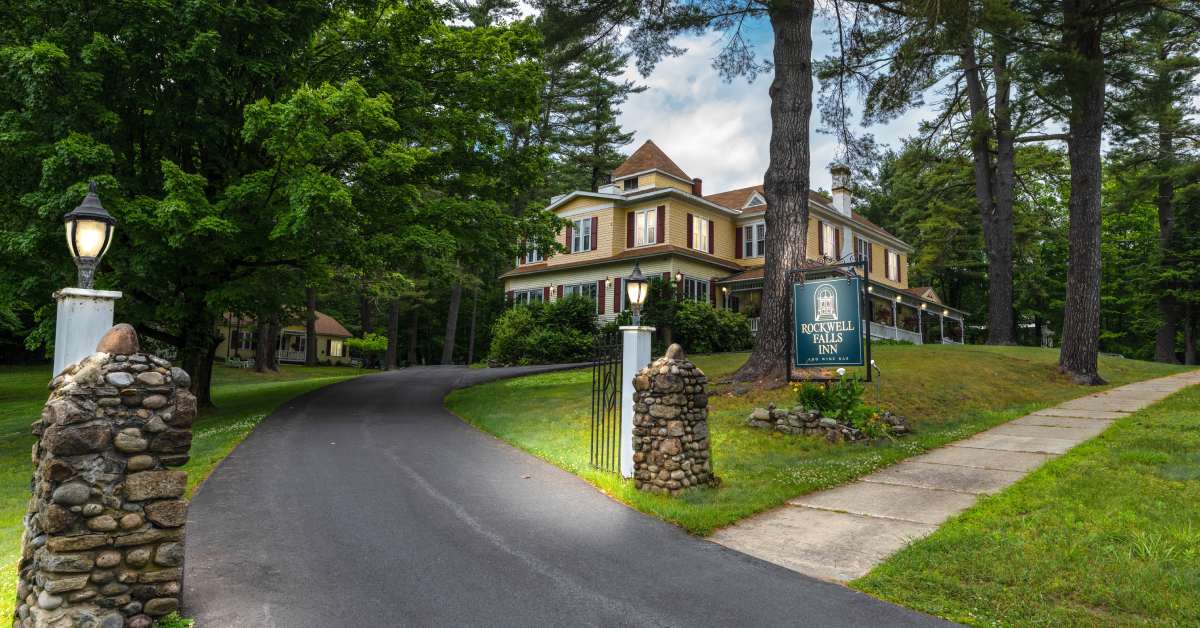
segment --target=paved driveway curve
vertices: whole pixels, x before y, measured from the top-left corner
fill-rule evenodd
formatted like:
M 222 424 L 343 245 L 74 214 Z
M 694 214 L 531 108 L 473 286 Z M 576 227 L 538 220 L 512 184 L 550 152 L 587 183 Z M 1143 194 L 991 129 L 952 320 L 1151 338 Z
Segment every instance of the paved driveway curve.
M 579 478 L 519 451 L 459 421 L 442 407 L 442 397 L 454 387 L 536 370 L 431 367 L 373 375 L 330 386 L 293 400 L 266 419 L 207 480 L 192 502 L 187 542 L 184 608 L 202 627 L 553 626 L 900 626 L 933 625 L 941 622 L 826 582 L 815 580 L 689 535 L 608 499 Z

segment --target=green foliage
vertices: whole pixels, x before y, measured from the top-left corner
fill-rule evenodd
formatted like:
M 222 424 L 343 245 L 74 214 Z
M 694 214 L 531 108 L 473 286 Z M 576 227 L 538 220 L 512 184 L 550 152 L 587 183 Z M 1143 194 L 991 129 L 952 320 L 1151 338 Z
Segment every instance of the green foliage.
M 505 365 L 572 362 L 587 360 L 590 355 L 597 330 L 595 319 L 595 302 L 583 296 L 575 295 L 547 303 L 536 302 L 512 307 L 499 316 L 493 326 L 489 362 Z
M 671 324 L 674 332 L 674 340 L 680 344 L 690 353 L 708 353 L 746 350 L 753 344 L 753 338 L 748 321 L 744 315 L 724 310 L 717 310 L 708 303 L 682 299 L 677 305 L 674 319 Z
M 793 391 L 796 395 L 797 404 L 806 410 L 819 412 L 823 416 L 862 430 L 871 438 L 888 434 L 888 425 L 881 420 L 879 410 L 864 403 L 865 384 L 859 377 L 842 375 L 838 380 L 826 385 L 809 382 L 793 385 Z
M 154 628 L 192 628 L 195 623 L 194 619 L 181 617 L 176 611 L 170 614 L 160 618 L 154 622 Z

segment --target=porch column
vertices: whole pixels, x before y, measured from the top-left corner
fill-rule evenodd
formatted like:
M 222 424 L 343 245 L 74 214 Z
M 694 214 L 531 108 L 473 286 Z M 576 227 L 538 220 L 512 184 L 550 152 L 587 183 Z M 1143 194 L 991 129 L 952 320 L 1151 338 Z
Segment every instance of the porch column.
M 651 335 L 655 328 L 647 326 L 623 326 L 619 328 L 622 333 L 623 346 L 621 400 L 620 453 L 619 466 L 622 477 L 632 478 L 634 474 L 633 445 L 634 396 L 633 377 L 650 363 L 651 347 Z

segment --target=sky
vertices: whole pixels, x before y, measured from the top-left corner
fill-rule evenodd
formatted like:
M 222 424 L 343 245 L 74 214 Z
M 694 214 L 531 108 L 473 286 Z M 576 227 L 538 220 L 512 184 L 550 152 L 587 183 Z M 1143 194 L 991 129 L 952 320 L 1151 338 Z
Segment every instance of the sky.
M 662 61 L 649 77 L 642 77 L 632 65 L 626 70 L 626 78 L 648 87 L 647 91 L 632 95 L 624 105 L 620 121 L 626 130 L 635 132 L 635 139 L 623 149 L 630 153 L 648 139 L 652 139 L 690 176 L 703 178 L 705 194 L 760 184 L 767 167 L 770 130 L 770 101 L 768 95 L 771 72 L 762 74 L 751 84 L 741 77 L 730 83 L 724 83 L 711 64 L 725 39 L 721 33 L 709 33 L 702 36 L 679 37 L 674 44 L 687 50 L 685 54 Z M 815 132 L 821 124 L 815 106 L 810 126 L 811 158 L 810 178 L 813 189 L 830 189 L 829 166 L 837 155 L 838 144 L 835 137 Z M 933 117 L 930 111 L 917 109 L 886 125 L 867 128 L 879 144 L 898 147 L 900 139 L 915 134 L 921 120 Z M 825 32 L 832 24 L 816 19 L 813 30 L 813 59 L 819 59 L 831 53 L 835 43 L 834 36 Z M 751 37 L 760 55 L 770 56 L 772 35 L 764 19 L 752 26 Z M 814 100 L 818 94 L 818 85 L 814 79 Z M 855 112 L 862 107 L 851 105 Z M 855 125 L 855 132 L 864 130 Z

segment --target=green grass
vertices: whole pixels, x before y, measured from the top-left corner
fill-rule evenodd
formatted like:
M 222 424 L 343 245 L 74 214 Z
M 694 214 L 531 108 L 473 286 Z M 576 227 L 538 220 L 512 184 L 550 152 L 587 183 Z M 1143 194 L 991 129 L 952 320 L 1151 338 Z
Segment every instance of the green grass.
M 709 416 L 715 472 L 723 480 L 719 488 L 690 491 L 675 499 L 637 492 L 632 483 L 589 467 L 590 371 L 584 370 L 540 375 L 489 383 L 453 392 L 447 399 L 448 408 L 470 423 L 518 447 L 585 478 L 616 499 L 702 535 L 747 516 L 778 505 L 792 497 L 842 483 L 931 448 L 937 447 L 1038 409 L 1094 391 L 1074 385 L 1056 371 L 1057 351 L 1036 348 L 933 345 L 875 347 L 874 356 L 885 373 L 879 387 L 868 386 L 866 400 L 909 417 L 917 433 L 885 445 L 830 445 L 816 438 L 766 432 L 745 426 L 745 418 L 753 408 L 770 402 L 790 406 L 795 402 L 789 388 L 734 396 L 722 385 L 714 387 Z M 1113 358 L 1101 358 L 1101 373 L 1114 385 L 1180 372 L 1180 367 Z M 694 357 L 713 382 L 733 372 L 746 358 L 746 353 Z
M 194 436 L 189 463 L 182 468 L 189 474 L 189 494 L 262 418 L 284 402 L 300 394 L 364 373 L 361 369 L 345 367 L 321 367 L 283 366 L 279 373 L 259 374 L 249 370 L 215 366 L 213 392 L 215 408 L 202 411 L 194 426 Z M 16 582 L 15 567 L 19 557 L 22 521 L 29 496 L 29 483 L 32 472 L 30 453 L 34 440 L 30 432 L 30 424 L 37 419 L 49 392 L 46 387 L 50 378 L 50 366 L 31 367 L 0 367 L 0 623 L 12 616 Z
M 1077 447 L 1001 493 L 983 500 L 939 529 L 935 533 L 894 555 L 852 586 L 884 599 L 967 624 L 1015 626 L 1200 625 L 1200 410 L 1200 386 L 1193 386 L 1118 422 L 1100 436 Z

